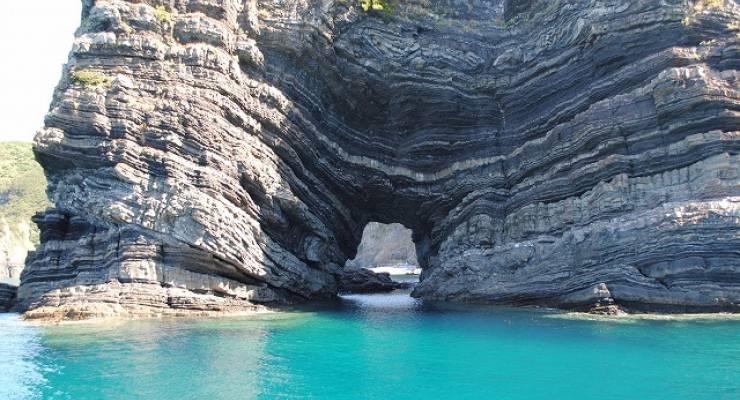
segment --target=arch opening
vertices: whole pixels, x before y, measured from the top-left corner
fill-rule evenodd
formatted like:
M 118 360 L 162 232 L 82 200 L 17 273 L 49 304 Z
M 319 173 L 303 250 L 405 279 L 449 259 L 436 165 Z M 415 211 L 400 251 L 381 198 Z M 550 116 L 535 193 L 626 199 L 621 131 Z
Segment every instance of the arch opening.
M 366 268 L 378 272 L 388 272 L 392 275 L 406 274 L 411 275 L 418 275 L 420 270 L 415 247 L 412 238 L 412 231 L 398 223 L 385 224 L 377 222 L 370 222 L 364 228 L 361 242 L 358 247 L 356 256 L 345 263 L 345 268 Z
M 399 223 L 384 224 L 377 222 L 369 222 L 365 227 L 355 257 L 346 261 L 343 274 L 341 292 L 352 293 L 388 292 L 397 289 L 411 289 L 419 280 L 421 270 L 418 260 L 415 245 L 412 239 L 412 231 Z

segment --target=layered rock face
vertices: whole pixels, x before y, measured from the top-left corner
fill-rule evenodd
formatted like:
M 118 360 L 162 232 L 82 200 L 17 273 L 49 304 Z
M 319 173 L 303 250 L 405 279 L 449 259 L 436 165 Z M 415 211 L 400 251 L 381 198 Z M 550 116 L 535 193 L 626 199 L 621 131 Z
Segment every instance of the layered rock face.
M 410 0 L 399 2 L 390 15 L 366 13 L 355 2 L 323 0 L 178 0 L 164 1 L 85 0 L 82 24 L 35 150 L 45 170 L 54 207 L 35 219 L 42 231 L 41 247 L 30 256 L 19 291 L 19 305 L 31 316 L 94 316 L 115 313 L 228 310 L 334 296 L 342 264 L 354 255 L 367 222 L 400 223 L 411 229 L 423 275 L 413 294 L 426 299 L 583 307 L 610 305 L 647 310 L 738 310 L 740 299 L 740 131 L 738 8 L 737 1 L 633 0 L 483 0 L 458 2 Z
M 0 312 L 4 312 L 10 309 L 14 304 L 16 296 L 17 291 L 17 287 L 9 284 L 0 283 Z

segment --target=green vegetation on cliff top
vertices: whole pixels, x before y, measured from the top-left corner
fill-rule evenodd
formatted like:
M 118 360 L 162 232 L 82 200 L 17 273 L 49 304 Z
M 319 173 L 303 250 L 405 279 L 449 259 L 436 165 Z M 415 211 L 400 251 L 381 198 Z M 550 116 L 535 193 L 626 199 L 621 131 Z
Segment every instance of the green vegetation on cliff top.
M 35 161 L 31 147 L 31 143 L 25 142 L 0 142 L 0 220 L 7 222 L 11 230 L 21 222 L 30 220 L 34 213 L 45 208 L 49 205 L 45 192 L 46 182 L 41 166 Z M 33 235 L 36 239 L 38 234 Z M 35 231 L 35 226 L 31 224 Z

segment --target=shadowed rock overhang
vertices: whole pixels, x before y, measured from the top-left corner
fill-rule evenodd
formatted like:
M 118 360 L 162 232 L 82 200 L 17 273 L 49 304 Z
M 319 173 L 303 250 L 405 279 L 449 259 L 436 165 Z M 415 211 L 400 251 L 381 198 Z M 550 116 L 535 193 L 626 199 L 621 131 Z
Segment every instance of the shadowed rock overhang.
M 738 310 L 740 298 L 739 38 L 737 1 L 569 0 L 399 1 L 390 16 L 365 12 L 353 1 L 309 0 L 179 0 L 163 1 L 85 0 L 81 25 L 45 123 L 35 140 L 35 152 L 47 175 L 53 208 L 35 218 L 42 231 L 42 245 L 29 257 L 18 294 L 19 307 L 31 316 L 228 311 L 336 295 L 338 271 L 355 253 L 367 221 L 398 222 L 411 229 L 423 275 L 413 294 L 426 299 L 584 307 L 609 303 L 644 310 Z

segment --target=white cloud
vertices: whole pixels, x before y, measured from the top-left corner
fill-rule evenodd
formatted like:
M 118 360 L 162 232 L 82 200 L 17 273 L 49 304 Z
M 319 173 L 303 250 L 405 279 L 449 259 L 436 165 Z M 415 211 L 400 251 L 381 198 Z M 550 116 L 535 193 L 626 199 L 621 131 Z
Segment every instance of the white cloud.
M 73 34 L 80 21 L 81 0 L 0 0 L 0 140 L 31 140 L 34 134 L 43 124 L 43 118 L 48 109 L 54 88 L 59 80 L 65 62 L 73 41 Z

